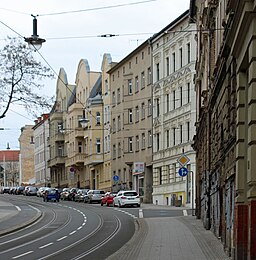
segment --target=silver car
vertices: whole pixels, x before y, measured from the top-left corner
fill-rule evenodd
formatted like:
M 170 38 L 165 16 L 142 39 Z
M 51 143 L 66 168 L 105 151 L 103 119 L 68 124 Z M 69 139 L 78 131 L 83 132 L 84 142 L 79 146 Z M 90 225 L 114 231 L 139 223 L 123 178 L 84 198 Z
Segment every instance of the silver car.
M 91 203 L 95 202 L 100 203 L 101 203 L 101 200 L 104 195 L 105 195 L 105 191 L 103 190 L 89 190 L 87 193 L 88 198 L 88 202 Z

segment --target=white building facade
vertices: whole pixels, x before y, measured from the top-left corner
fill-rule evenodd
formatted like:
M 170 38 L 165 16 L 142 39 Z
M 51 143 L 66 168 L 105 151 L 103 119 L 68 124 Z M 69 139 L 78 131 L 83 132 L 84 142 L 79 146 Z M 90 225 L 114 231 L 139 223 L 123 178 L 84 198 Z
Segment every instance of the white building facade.
M 153 172 L 153 203 L 158 205 L 181 206 L 189 206 L 194 207 L 193 203 L 195 196 L 195 153 L 191 146 L 195 131 L 196 109 L 196 99 L 194 91 L 193 80 L 195 72 L 196 48 L 195 33 L 195 25 L 189 23 L 189 12 L 186 11 L 151 39 L 152 48 L 153 86 Z M 179 170 L 181 167 L 178 161 L 184 154 L 187 159 L 184 166 L 188 169 L 188 174 L 184 177 L 180 177 Z

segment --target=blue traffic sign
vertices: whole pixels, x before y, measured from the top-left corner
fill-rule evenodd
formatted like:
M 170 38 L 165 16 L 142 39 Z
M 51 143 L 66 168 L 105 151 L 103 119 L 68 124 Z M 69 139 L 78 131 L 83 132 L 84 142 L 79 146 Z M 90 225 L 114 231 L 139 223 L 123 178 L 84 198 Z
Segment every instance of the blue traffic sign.
M 181 177 L 183 177 L 187 176 L 188 172 L 188 169 L 184 167 L 183 167 L 181 168 L 180 168 L 178 172 Z
M 119 180 L 119 176 L 118 175 L 114 175 L 113 178 L 114 181 L 118 181 Z

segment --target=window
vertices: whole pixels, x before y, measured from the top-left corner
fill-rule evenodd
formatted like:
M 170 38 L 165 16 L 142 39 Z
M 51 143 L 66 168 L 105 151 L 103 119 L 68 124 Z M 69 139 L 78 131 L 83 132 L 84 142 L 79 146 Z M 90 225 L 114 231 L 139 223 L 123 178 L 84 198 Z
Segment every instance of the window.
M 151 67 L 150 66 L 147 70 L 147 83 L 150 84 L 152 83 L 151 71 Z
M 182 48 L 179 49 L 180 59 L 180 68 L 184 67 L 183 66 L 183 57 Z
M 120 131 L 121 129 L 121 118 L 119 114 L 118 119 L 117 126 L 117 130 Z
M 112 80 L 114 83 L 114 75 L 112 75 Z
M 121 157 L 121 143 L 119 141 L 118 146 L 118 157 Z
M 119 87 L 117 90 L 117 103 L 120 103 L 121 101 L 121 92 Z
M 191 57 L 190 43 L 187 43 L 187 63 L 190 63 L 191 59 L 191 58 L 190 55 Z
M 116 156 L 116 145 L 114 143 L 113 148 L 113 157 L 115 160 Z
M 151 100 L 148 100 L 148 116 L 151 116 L 152 114 L 152 104 Z
M 128 112 L 128 122 L 131 123 L 133 122 L 132 113 L 132 109 L 129 109 Z
M 152 133 L 150 129 L 148 132 L 148 147 L 151 147 L 152 145 Z
M 139 83 L 138 76 L 136 76 L 135 79 L 135 93 L 139 91 Z
M 115 91 L 113 91 L 112 96 L 112 105 L 115 105 L 116 104 L 116 100 Z
M 96 125 L 100 125 L 101 121 L 100 112 L 96 112 Z
M 175 90 L 173 92 L 173 109 L 176 109 L 176 103 Z
M 166 148 L 168 148 L 170 143 L 169 138 L 169 130 L 166 130 Z
M 180 90 L 180 106 L 184 105 L 183 104 L 183 100 L 182 102 L 183 97 L 182 93 L 183 89 L 181 85 Z
M 136 151 L 139 151 L 139 136 L 136 136 Z
M 96 140 L 96 152 L 98 155 L 101 151 L 101 145 L 100 140 L 98 137 Z
M 160 135 L 158 132 L 156 135 L 156 148 L 158 152 L 160 148 Z
M 131 69 L 131 62 L 129 62 L 129 69 Z
M 112 121 L 112 128 L 113 132 L 116 132 L 116 122 L 115 117 Z
M 159 166 L 158 171 L 159 185 L 163 184 L 162 183 L 162 168 L 160 167 Z
M 184 126 L 180 125 L 180 142 L 182 145 L 183 141 L 183 127 Z
M 125 67 L 123 67 L 123 74 L 125 74 Z
M 78 153 L 82 153 L 82 142 L 78 142 Z
M 145 76 L 143 71 L 141 74 L 141 89 L 145 88 Z
M 175 57 L 175 53 L 172 53 L 172 64 L 173 70 L 171 71 L 175 72 L 176 68 L 175 66 L 176 62 Z
M 156 100 L 156 116 L 159 117 L 160 115 L 160 102 L 159 98 L 157 99 Z
M 133 152 L 133 140 L 132 139 L 134 138 L 130 137 L 128 139 L 128 150 L 129 152 Z
M 132 95 L 132 81 L 130 78 L 128 81 L 128 94 L 131 95 Z
M 187 83 L 187 103 L 191 102 L 190 101 L 190 83 Z
M 142 52 L 142 61 L 144 58 L 144 52 Z
M 160 74 L 159 67 L 159 63 L 157 63 L 156 66 L 156 81 L 159 81 L 160 79 L 160 77 L 159 72 Z
M 104 107 L 104 123 L 105 125 L 108 120 L 107 115 L 107 107 Z
M 135 121 L 138 122 L 139 120 L 139 108 L 137 105 L 136 108 Z
M 168 56 L 166 59 L 166 76 L 169 76 L 170 68 L 169 69 L 170 65 L 169 58 Z
M 167 92 L 166 97 L 166 113 L 170 112 L 169 111 L 169 102 L 170 102 L 169 98 L 169 94 Z
M 176 139 L 176 135 L 175 130 L 177 129 L 173 128 L 172 130 L 173 134 L 173 146 L 177 145 L 176 144 L 175 139 Z
M 144 101 L 141 105 L 141 118 L 144 119 L 145 117 L 145 105 Z
M 187 140 L 189 143 L 190 139 L 190 122 L 185 123 L 187 124 Z
M 107 95 L 109 90 L 108 81 L 106 78 L 105 83 L 105 95 Z
M 145 149 L 146 144 L 145 143 L 145 133 L 142 133 L 142 149 Z

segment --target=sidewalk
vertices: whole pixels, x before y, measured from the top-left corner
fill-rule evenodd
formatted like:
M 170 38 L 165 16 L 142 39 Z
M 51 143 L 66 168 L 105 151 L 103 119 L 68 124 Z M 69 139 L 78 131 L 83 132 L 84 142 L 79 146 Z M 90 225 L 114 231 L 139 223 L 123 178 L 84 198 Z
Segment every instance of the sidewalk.
M 158 218 L 136 219 L 137 226 L 135 234 L 131 240 L 117 252 L 108 258 L 108 260 L 116 260 L 120 259 L 125 260 L 193 260 L 225 260 L 230 259 L 224 252 L 222 244 L 214 235 L 211 231 L 204 229 L 201 220 L 196 219 L 194 216 L 186 216 L 182 217 L 168 217 Z M 161 209 L 163 208 L 176 209 L 165 206 L 148 205 L 144 204 L 141 209 L 148 208 L 157 208 Z M 175 208 L 181 210 L 186 208 Z

